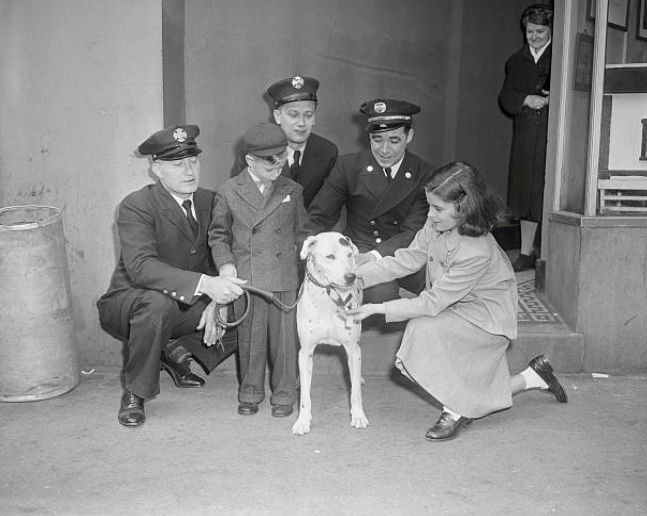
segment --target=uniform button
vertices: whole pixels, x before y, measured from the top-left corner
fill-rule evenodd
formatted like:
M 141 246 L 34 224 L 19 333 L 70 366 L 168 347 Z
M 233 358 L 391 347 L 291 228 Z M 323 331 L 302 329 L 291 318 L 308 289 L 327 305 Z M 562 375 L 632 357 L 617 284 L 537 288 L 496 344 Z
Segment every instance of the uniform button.
M 379 232 L 378 230 L 374 230 L 372 234 L 374 235 L 372 236 L 377 236 L 375 237 L 379 236 Z
M 376 223 L 375 220 L 370 220 L 369 224 L 372 226 L 375 226 Z
M 281 232 L 281 228 L 279 227 L 280 228 L 276 228 L 275 232 L 278 234 L 282 233 Z
M 399 220 L 398 222 L 397 220 L 393 222 L 394 225 L 398 225 L 399 224 Z
M 196 250 L 195 249 L 191 249 L 190 252 L 190 254 L 196 254 Z
M 176 292 L 172 292 L 171 295 L 172 297 L 176 297 L 177 295 L 177 293 Z
M 282 254 L 283 253 L 279 252 L 277 254 L 276 252 L 276 257 L 278 258 L 282 258 Z
M 380 238 L 376 238 L 376 243 L 378 243 L 378 244 L 382 242 L 382 239 Z
M 258 232 L 258 228 L 257 227 L 253 227 L 255 228 L 252 228 L 252 233 L 254 234 Z
M 185 300 L 185 296 L 181 296 L 179 297 L 180 301 L 184 301 Z

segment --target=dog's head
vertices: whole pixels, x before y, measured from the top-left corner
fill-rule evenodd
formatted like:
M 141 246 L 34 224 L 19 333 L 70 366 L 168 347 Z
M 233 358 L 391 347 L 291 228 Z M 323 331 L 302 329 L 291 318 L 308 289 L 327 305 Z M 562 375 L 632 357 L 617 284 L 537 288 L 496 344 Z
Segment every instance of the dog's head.
M 338 288 L 350 288 L 355 283 L 356 277 L 355 272 L 358 249 L 348 237 L 336 232 L 324 232 L 308 237 L 303 244 L 300 255 L 301 259 L 306 261 L 306 270 L 318 281 L 327 285 L 332 285 Z

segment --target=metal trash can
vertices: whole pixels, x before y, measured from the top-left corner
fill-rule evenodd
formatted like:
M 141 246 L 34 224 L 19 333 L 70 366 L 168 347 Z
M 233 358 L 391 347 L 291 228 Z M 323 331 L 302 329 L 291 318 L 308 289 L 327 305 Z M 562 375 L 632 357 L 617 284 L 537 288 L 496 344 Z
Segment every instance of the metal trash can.
M 61 210 L 53 207 L 28 205 L 0 208 L 0 287 L 3 291 L 0 300 L 0 401 L 10 402 L 37 401 L 57 396 L 72 390 L 79 383 L 79 366 L 71 313 L 69 277 Z

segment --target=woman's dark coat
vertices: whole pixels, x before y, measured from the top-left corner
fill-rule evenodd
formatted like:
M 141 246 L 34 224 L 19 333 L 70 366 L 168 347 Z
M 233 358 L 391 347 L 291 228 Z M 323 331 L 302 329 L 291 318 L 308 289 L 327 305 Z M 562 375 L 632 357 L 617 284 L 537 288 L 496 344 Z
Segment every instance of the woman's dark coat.
M 513 138 L 509 172 L 508 201 L 513 217 L 540 223 L 542 218 L 548 120 L 548 106 L 537 111 L 523 106 L 525 96 L 533 94 L 541 95 L 541 89 L 549 90 L 551 57 L 551 45 L 546 49 L 536 64 L 526 44 L 522 49 L 509 57 L 505 66 L 505 80 L 499 96 L 500 103 L 504 111 L 513 117 Z

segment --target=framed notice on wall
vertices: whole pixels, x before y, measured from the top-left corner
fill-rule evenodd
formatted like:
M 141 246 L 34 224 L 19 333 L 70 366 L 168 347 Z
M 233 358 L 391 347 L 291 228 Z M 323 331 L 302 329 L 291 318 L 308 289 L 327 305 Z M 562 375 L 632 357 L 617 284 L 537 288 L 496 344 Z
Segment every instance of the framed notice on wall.
M 637 25 L 637 37 L 643 40 L 647 40 L 647 10 L 646 8 L 647 0 L 639 0 L 638 10 Z
M 583 33 L 579 33 L 577 37 L 576 60 L 574 74 L 574 89 L 581 91 L 590 91 L 592 79 L 594 40 L 593 36 Z
M 609 0 L 608 5 L 608 26 L 626 31 L 628 26 L 629 4 L 629 0 Z M 595 19 L 596 5 L 596 0 L 588 0 L 588 19 Z M 642 4 L 646 0 L 639 0 Z

